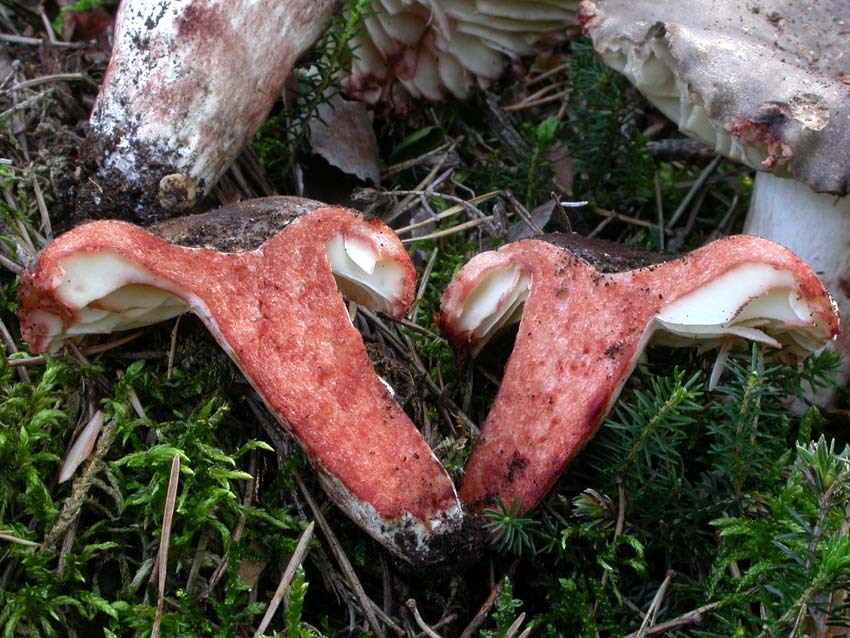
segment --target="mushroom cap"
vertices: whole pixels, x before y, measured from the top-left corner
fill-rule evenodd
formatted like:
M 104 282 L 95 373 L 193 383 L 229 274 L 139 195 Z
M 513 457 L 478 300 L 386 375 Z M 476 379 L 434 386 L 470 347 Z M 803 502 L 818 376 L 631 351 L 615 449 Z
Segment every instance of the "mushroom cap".
M 850 7 L 846 0 L 763 0 L 757 3 L 744 0 L 584 0 L 579 6 L 579 20 L 607 64 L 622 73 L 683 132 L 714 147 L 717 152 L 758 169 L 772 170 L 781 176 L 790 175 L 816 191 L 845 196 L 850 190 L 850 56 L 846 55 Z
M 372 0 L 364 31 L 355 42 L 355 58 L 348 83 L 349 93 L 370 103 L 389 103 L 398 106 L 405 104 L 410 98 L 437 101 L 448 95 L 463 99 L 469 96 L 474 86 L 486 86 L 501 75 L 509 59 L 538 52 L 564 38 L 574 21 L 577 0 Z

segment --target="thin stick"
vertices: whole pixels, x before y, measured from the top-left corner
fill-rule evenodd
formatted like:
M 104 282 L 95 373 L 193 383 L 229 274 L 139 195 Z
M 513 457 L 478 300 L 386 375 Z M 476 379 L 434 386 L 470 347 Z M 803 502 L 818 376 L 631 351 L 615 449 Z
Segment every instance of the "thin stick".
M 399 322 L 401 325 L 413 331 L 428 337 L 436 339 L 444 340 L 444 338 L 437 334 L 427 329 L 412 321 L 405 319 L 401 319 Z
M 452 613 L 442 619 L 429 628 L 435 631 L 457 620 L 457 614 Z M 427 636 L 426 632 L 423 631 L 412 637 L 415 638 L 426 638 Z
M 606 217 L 612 217 L 627 223 L 645 228 L 653 229 L 657 228 L 655 223 L 618 213 L 594 206 L 589 208 L 590 211 L 598 215 Z M 673 235 L 673 231 L 669 229 L 665 229 L 665 233 L 669 235 Z
M 473 205 L 485 202 L 501 194 L 502 190 L 495 190 L 470 199 L 467 202 L 455 205 L 436 215 L 435 217 L 394 230 L 397 235 L 404 234 L 413 230 L 423 227 L 461 212 L 468 209 L 465 204 Z M 442 193 L 430 193 L 431 196 L 438 197 L 443 197 Z M 423 191 L 414 191 L 417 193 L 423 193 Z
M 427 263 L 420 281 L 418 289 L 415 297 L 413 306 L 408 314 L 408 319 L 414 319 L 418 313 L 418 305 L 415 303 L 422 299 L 427 289 L 426 287 L 430 279 L 439 252 L 439 248 L 435 248 L 430 257 Z
M 569 68 L 572 62 L 566 62 L 557 66 L 530 79 L 526 82 L 526 86 L 531 86 L 552 76 L 560 72 Z
M 544 98 L 542 98 L 534 101 L 521 103 L 522 104 L 511 105 L 504 108 L 505 112 L 515 112 L 529 109 L 544 105 L 561 99 L 565 97 L 570 93 L 570 89 L 566 89 L 558 93 Z
M 560 82 L 547 85 L 533 93 L 530 94 L 520 101 L 502 108 L 506 111 L 515 110 L 519 107 L 523 107 L 525 104 L 533 102 L 541 98 L 562 86 L 563 86 L 564 82 Z
M 655 595 L 648 609 L 641 626 L 637 633 L 637 638 L 645 638 L 650 625 L 654 622 L 659 607 L 660 607 L 670 583 L 674 574 L 674 570 L 668 570 L 665 578 Z
M 11 42 L 9 43 L 39 46 L 50 46 L 60 48 L 66 48 L 79 49 L 85 47 L 85 43 L 73 43 L 57 41 L 53 42 L 39 38 L 35 38 L 10 34 L 0 34 L 0 41 Z
M 415 158 L 398 163 L 389 167 L 383 172 L 382 177 L 385 178 L 412 167 L 416 166 L 433 157 L 435 157 L 445 152 L 447 154 L 452 151 L 459 141 L 459 139 L 442 145 Z
M 275 613 L 283 599 L 295 574 L 298 567 L 304 559 L 308 551 L 309 543 L 312 538 L 316 522 L 312 520 L 301 536 L 294 552 L 282 576 L 278 586 L 260 623 L 254 634 L 254 638 L 257 638 L 263 634 L 268 627 Z
M 6 348 L 7 355 L 16 354 L 18 350 L 13 338 L 2 320 L 0 320 L 0 336 Z M 30 383 L 30 379 L 25 367 L 17 367 L 17 374 L 21 380 L 26 383 Z
M 88 356 L 102 353 L 114 349 L 123 345 L 136 339 L 145 332 L 141 330 L 139 330 L 117 339 L 109 341 L 105 343 L 92 346 L 83 349 L 84 354 Z
M 493 588 L 490 593 L 473 619 L 461 634 L 461 638 L 471 638 L 477 631 L 486 619 L 497 597 L 504 587 L 505 583 L 505 579 L 513 576 L 519 563 L 519 559 L 515 559 L 508 569 L 505 575 Z
M 643 635 L 648 636 L 663 633 L 675 628 L 686 625 L 699 624 L 702 620 L 704 614 L 719 608 L 727 603 L 724 601 L 717 601 L 700 607 L 669 621 L 657 624 L 647 629 Z M 623 638 L 638 638 L 640 632 L 632 632 Z
M 442 638 L 441 636 L 425 623 L 418 610 L 415 599 L 410 599 L 406 601 L 405 605 L 412 613 L 417 624 L 424 633 L 424 634 L 430 638 Z
M 383 630 L 376 617 L 371 601 L 367 595 L 342 547 L 336 538 L 330 526 L 300 476 L 295 474 L 296 481 L 305 499 L 312 511 L 316 521 L 321 529 L 338 564 L 353 590 L 361 606 L 363 612 L 374 634 L 380 638 L 384 637 Z
M 534 222 L 530 212 L 523 205 L 513 194 L 511 191 L 505 191 L 505 196 L 514 207 L 515 211 L 534 233 L 538 235 L 543 235 L 544 231 Z
M 660 179 L 657 170 L 654 174 L 654 181 L 656 201 L 658 225 L 658 232 L 659 250 L 662 251 L 664 250 L 665 235 L 664 230 L 665 226 L 664 219 L 664 214 L 662 196 L 662 191 Z
M 20 275 L 24 270 L 23 266 L 0 254 L 0 264 L 17 275 Z
M 178 315 L 175 321 L 171 334 L 171 339 L 167 367 L 167 373 L 166 377 L 169 381 L 172 377 L 173 365 L 175 356 L 179 324 L 181 315 Z
M 171 529 L 176 501 L 177 490 L 179 484 L 180 454 L 176 453 L 173 459 L 170 472 L 163 519 L 161 536 L 157 560 L 158 578 L 158 597 L 155 617 L 151 632 L 151 638 L 159 638 L 162 618 L 167 571 L 167 563 Z
M 390 213 L 383 221 L 388 225 L 407 210 L 418 197 L 418 192 L 408 194 Z M 422 181 L 418 183 L 416 189 L 422 189 L 432 182 L 442 168 L 448 156 L 448 151 L 439 161 Z
M 90 79 L 85 74 L 79 73 L 59 73 L 38 77 L 23 81 L 10 87 L 6 92 L 11 92 L 48 83 L 64 81 L 85 81 Z
M 40 214 L 42 225 L 42 229 L 47 239 L 52 241 L 53 237 L 53 233 L 48 211 L 40 185 L 39 185 L 37 177 L 33 177 L 32 182 L 37 204 Z
M 39 543 L 20 538 L 13 535 L 11 531 L 4 530 L 0 532 L 0 540 L 22 545 L 29 547 L 40 547 Z

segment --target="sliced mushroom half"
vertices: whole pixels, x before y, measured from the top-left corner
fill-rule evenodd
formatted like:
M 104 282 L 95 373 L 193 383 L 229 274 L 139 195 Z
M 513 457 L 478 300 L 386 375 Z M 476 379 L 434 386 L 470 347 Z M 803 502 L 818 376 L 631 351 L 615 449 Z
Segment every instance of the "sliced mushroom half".
M 160 234 L 193 245 L 223 244 L 236 252 L 220 252 L 206 248 L 178 246 L 128 223 L 102 220 L 75 228 L 51 243 L 23 275 L 19 298 L 22 333 L 34 352 L 53 351 L 74 336 L 136 328 L 190 311 L 198 315 L 274 413 L 301 444 L 334 501 L 360 526 L 398 555 L 412 561 L 440 560 L 437 538 L 458 528 L 461 512 L 453 484 L 419 432 L 394 400 L 370 365 L 360 334 L 353 328 L 340 290 L 371 308 L 400 318 L 413 299 L 416 275 L 407 253 L 395 235 L 383 223 L 340 208 L 330 208 L 299 200 L 279 198 L 245 203 L 231 209 L 172 222 L 157 229 Z M 272 234 L 274 213 L 285 230 Z M 253 229 L 253 237 L 241 237 L 234 229 Z
M 839 321 L 833 302 L 812 271 L 787 249 L 761 238 L 739 236 L 721 240 L 677 259 L 654 264 L 659 259 L 617 255 L 618 247 L 573 236 L 555 235 L 546 240 L 526 240 L 474 257 L 456 276 L 443 295 L 440 324 L 457 350 L 475 356 L 497 331 L 519 321 L 515 344 L 497 395 L 470 460 L 460 492 L 462 502 L 475 511 L 492 506 L 498 496 L 506 505 L 519 504 L 524 511 L 534 507 L 546 494 L 563 470 L 593 435 L 612 406 L 647 343 L 653 336 L 672 344 L 718 345 L 731 338 L 751 339 L 773 347 L 786 346 L 786 357 L 804 356 L 836 335 Z

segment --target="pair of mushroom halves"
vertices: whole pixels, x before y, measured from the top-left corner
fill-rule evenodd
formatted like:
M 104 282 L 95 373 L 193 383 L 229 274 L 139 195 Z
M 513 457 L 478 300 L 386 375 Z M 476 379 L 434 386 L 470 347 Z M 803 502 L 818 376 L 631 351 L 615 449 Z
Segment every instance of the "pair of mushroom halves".
M 457 352 L 475 357 L 496 332 L 518 322 L 516 341 L 498 393 L 469 462 L 459 493 L 424 439 L 371 367 L 361 336 L 352 325 L 343 296 L 396 319 L 403 316 L 414 297 L 416 274 L 405 248 L 387 225 L 351 211 L 297 198 L 269 198 L 175 220 L 145 230 L 121 221 L 98 221 L 79 226 L 53 241 L 23 274 L 19 296 L 21 331 L 33 352 L 56 351 L 69 338 L 141 327 L 190 311 L 199 316 L 283 426 L 298 440 L 331 498 L 356 523 L 395 554 L 413 563 L 437 563 L 470 551 L 480 535 L 480 514 L 498 499 L 530 510 L 543 498 L 569 462 L 596 432 L 651 337 L 676 345 L 689 343 L 722 346 L 739 337 L 761 342 L 792 358 L 806 355 L 837 335 L 839 317 L 828 294 L 810 269 L 784 247 L 756 237 L 738 236 L 717 241 L 682 257 L 667 258 L 572 235 L 552 235 L 520 241 L 472 258 L 444 292 L 439 322 Z

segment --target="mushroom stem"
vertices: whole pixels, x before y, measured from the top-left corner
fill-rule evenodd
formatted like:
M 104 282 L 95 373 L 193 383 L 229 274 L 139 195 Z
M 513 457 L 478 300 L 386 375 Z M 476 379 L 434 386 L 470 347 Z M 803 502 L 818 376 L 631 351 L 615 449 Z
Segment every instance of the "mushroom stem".
M 836 301 L 842 318 L 850 317 L 850 196 L 840 197 L 825 193 L 817 193 L 796 180 L 778 177 L 768 172 L 759 171 L 756 176 L 751 202 L 744 228 L 745 233 L 772 240 L 790 249 L 815 272 Z M 850 332 L 843 330 L 829 346 L 843 356 L 843 364 L 838 381 L 843 385 L 850 377 Z M 828 403 L 834 398 L 835 389 L 830 388 L 820 392 L 815 399 L 820 405 Z
M 787 345 L 784 356 L 801 357 L 837 334 L 837 317 L 828 294 L 808 267 L 782 246 L 755 237 L 741 236 L 721 240 L 678 259 L 626 270 L 628 262 L 611 259 L 611 254 L 591 267 L 588 253 L 599 247 L 578 236 L 555 236 L 548 242 L 537 239 L 518 242 L 474 258 L 454 277 L 442 299 L 440 324 L 457 350 L 474 355 L 493 333 L 514 318 L 520 321 L 516 341 L 498 393 L 469 462 L 461 489 L 461 500 L 474 511 L 491 506 L 497 497 L 526 511 L 541 500 L 570 461 L 592 437 L 616 399 L 652 335 L 673 346 L 697 342 L 705 346 L 719 346 L 732 337 L 756 340 L 773 347 Z
M 231 0 L 217 3 L 197 0 L 123 0 L 119 9 L 112 57 L 90 120 L 91 129 L 83 153 L 82 176 L 78 197 L 78 215 L 106 217 L 121 214 L 134 221 L 146 221 L 192 210 L 251 139 L 278 97 L 294 62 L 319 38 L 338 4 L 337 0 Z
M 135 226 L 119 221 L 96 221 L 70 231 L 51 243 L 23 275 L 19 297 L 22 334 L 36 353 L 55 348 L 74 334 L 101 333 L 149 324 L 188 310 L 198 315 L 280 421 L 294 435 L 314 465 L 331 497 L 354 521 L 392 551 L 411 562 L 445 559 L 438 537 L 458 530 L 462 515 L 453 484 L 423 438 L 372 369 L 360 335 L 351 324 L 337 281 L 343 284 L 367 306 L 401 318 L 415 295 L 415 272 L 403 245 L 386 225 L 343 209 L 320 207 L 300 216 L 291 213 L 311 209 L 310 203 L 297 199 L 291 209 L 281 211 L 287 227 L 254 250 L 227 253 L 173 245 Z M 232 227 L 250 226 L 251 215 L 269 220 L 269 206 L 250 201 L 233 209 L 169 223 L 158 231 L 198 245 L 216 234 L 232 249 L 241 249 L 224 230 L 229 215 Z

